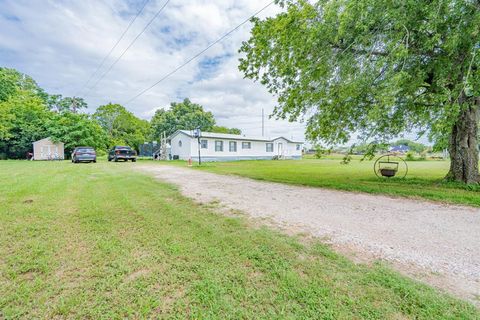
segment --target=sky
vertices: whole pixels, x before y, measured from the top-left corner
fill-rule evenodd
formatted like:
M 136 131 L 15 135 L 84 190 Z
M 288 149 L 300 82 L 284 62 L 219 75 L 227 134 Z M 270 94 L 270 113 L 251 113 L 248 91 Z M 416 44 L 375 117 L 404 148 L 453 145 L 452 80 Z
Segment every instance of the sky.
M 0 0 L 0 66 L 14 68 L 31 76 L 49 93 L 83 97 L 89 105 L 89 112 L 93 112 L 97 106 L 111 102 L 122 104 L 140 118 L 150 119 L 157 109 L 169 107 L 170 103 L 188 98 L 214 114 L 218 125 L 240 128 L 247 135 L 261 135 L 262 107 L 265 111 L 265 135 L 271 137 L 279 135 L 304 140 L 304 124 L 268 119 L 277 101 L 261 84 L 245 78 L 238 69 L 239 49 L 242 42 L 249 38 L 251 23 L 246 24 L 182 69 L 131 103 L 125 104 L 130 99 L 157 81 L 269 3 L 272 0 L 170 0 L 161 12 L 123 56 L 99 82 L 102 76 L 168 0 L 148 0 L 144 9 L 99 71 L 93 74 L 143 5 L 146 0 Z M 281 12 L 279 6 L 271 5 L 258 16 L 262 18 Z M 92 75 L 91 81 L 84 87 Z

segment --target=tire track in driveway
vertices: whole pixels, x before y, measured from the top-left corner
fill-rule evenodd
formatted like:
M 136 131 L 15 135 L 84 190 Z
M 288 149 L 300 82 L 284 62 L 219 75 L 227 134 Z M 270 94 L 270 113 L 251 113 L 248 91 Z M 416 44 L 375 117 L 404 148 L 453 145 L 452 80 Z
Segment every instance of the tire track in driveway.
M 151 174 L 160 179 L 178 186 L 184 195 L 202 203 L 217 201 L 228 209 L 239 210 L 254 218 L 267 218 L 279 227 L 308 233 L 315 237 L 325 239 L 341 252 L 389 261 L 397 270 L 480 305 L 480 209 L 469 207 L 402 198 L 340 191 L 259 181 L 241 177 L 223 175 L 173 166 L 152 164 L 135 166 L 139 170 Z

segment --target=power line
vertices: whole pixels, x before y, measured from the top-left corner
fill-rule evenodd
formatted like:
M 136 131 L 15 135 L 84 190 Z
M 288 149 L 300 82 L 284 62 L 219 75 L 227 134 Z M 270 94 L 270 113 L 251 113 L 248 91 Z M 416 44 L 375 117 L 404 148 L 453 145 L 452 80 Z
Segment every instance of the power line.
M 169 77 L 178 71 L 197 58 L 213 46 L 218 43 L 248 22 L 254 17 L 256 16 L 266 9 L 276 1 L 272 1 L 261 9 L 259 10 L 241 23 L 222 36 L 202 50 L 189 59 L 181 65 L 169 73 L 164 76 L 159 80 L 133 97 L 124 104 L 126 105 L 130 103 L 145 93 L 150 90 Z
M 118 39 L 114 45 L 103 59 L 99 65 L 96 69 L 90 76 L 87 81 L 78 92 L 79 93 L 74 96 L 76 96 L 83 91 L 98 72 L 103 66 L 106 61 L 110 56 L 115 49 L 128 31 L 132 25 L 143 11 L 147 4 L 150 0 L 146 0 L 143 4 L 142 6 L 135 16 L 130 22 L 127 27 L 123 32 L 119 39 Z
M 86 94 L 86 97 L 90 91 L 97 86 L 100 81 L 109 73 L 116 64 L 133 45 L 138 39 L 146 30 L 158 16 L 163 10 L 166 7 L 170 0 L 167 0 L 164 4 L 151 19 L 145 26 L 143 29 L 132 41 L 122 53 L 109 67 L 94 84 L 88 91 Z

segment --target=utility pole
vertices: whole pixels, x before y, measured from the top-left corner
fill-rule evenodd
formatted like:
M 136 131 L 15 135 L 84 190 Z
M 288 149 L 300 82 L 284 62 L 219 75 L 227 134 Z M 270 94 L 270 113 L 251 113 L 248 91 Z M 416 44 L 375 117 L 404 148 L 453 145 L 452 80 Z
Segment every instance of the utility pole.
M 198 151 L 199 161 L 199 165 L 201 165 L 201 149 L 200 151 L 201 147 L 201 143 L 200 136 L 198 138 Z
M 262 108 L 262 137 L 264 137 L 264 108 Z
M 200 128 L 196 128 L 194 131 L 194 137 L 197 137 L 198 143 L 198 151 L 199 165 L 201 165 L 201 139 L 200 141 L 201 136 L 201 132 Z

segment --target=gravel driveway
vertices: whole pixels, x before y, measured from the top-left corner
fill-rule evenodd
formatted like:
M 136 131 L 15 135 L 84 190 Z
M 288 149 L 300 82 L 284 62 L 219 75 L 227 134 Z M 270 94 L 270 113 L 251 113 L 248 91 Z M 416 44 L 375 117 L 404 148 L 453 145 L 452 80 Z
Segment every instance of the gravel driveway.
M 238 210 L 254 218 L 268 218 L 269 222 L 289 231 L 308 233 L 315 237 L 319 237 L 332 244 L 334 248 L 352 257 L 388 260 L 393 267 L 418 279 L 479 304 L 480 290 L 480 209 L 415 200 L 375 195 L 363 194 L 258 181 L 240 177 L 220 175 L 186 168 L 162 165 L 142 165 L 136 167 L 162 180 L 178 185 L 183 194 L 199 202 L 206 203 L 214 201 L 229 209 Z

